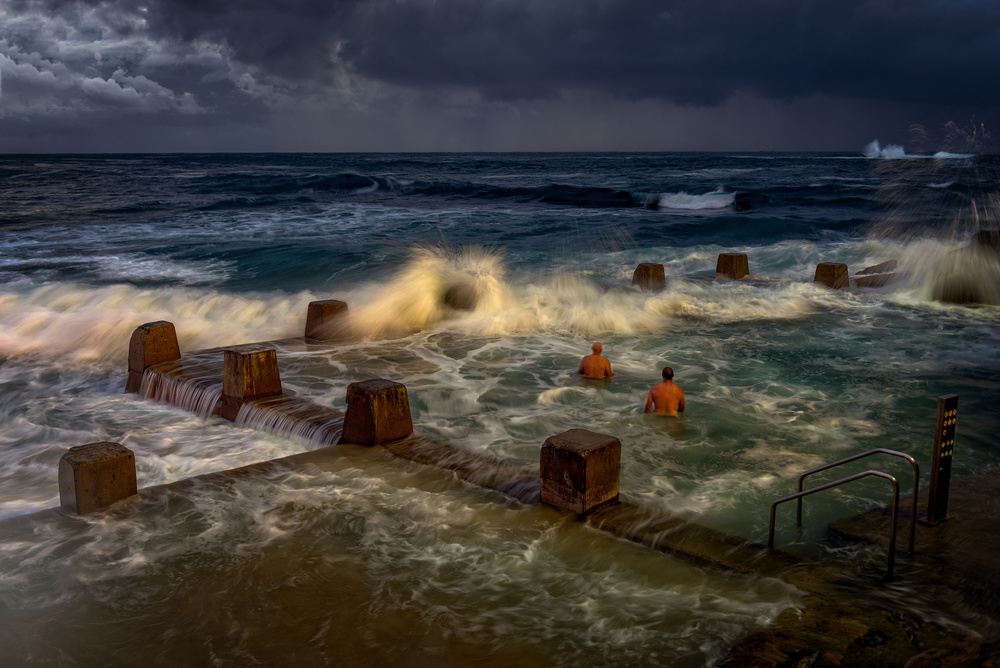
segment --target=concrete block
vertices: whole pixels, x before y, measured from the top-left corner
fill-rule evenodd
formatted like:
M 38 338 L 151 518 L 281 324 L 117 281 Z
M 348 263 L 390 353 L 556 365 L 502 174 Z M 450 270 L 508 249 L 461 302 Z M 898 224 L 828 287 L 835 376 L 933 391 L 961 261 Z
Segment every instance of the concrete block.
M 825 263 L 817 264 L 814 281 L 822 283 L 833 289 L 839 289 L 847 287 L 849 283 L 848 265 L 841 263 Z
M 304 337 L 324 341 L 334 341 L 347 337 L 347 328 L 348 304 L 339 300 L 321 300 L 311 302 L 308 306 L 307 318 Z
M 897 260 L 890 260 L 871 266 L 865 268 L 857 272 L 856 275 L 883 274 L 895 271 L 897 268 L 898 264 Z
M 248 344 L 224 349 L 223 394 L 220 416 L 234 422 L 241 406 L 245 401 L 271 396 L 280 395 L 282 391 L 275 349 L 262 344 Z
M 640 263 L 633 272 L 632 285 L 638 285 L 643 291 L 659 291 L 665 289 L 666 283 L 664 267 L 662 264 L 650 263 Z
M 549 437 L 542 446 L 540 462 L 540 481 L 542 502 L 583 515 L 600 506 L 618 501 L 621 463 L 621 444 L 618 438 L 581 429 L 572 429 L 558 435 Z
M 406 387 L 402 384 L 383 379 L 375 379 L 351 384 L 347 390 L 347 410 L 344 419 L 341 442 L 369 445 L 375 445 L 385 443 L 406 437 L 413 433 L 413 429 Z
M 181 356 L 174 325 L 166 321 L 157 321 L 144 324 L 135 329 L 130 340 L 129 349 L 128 375 L 126 387 L 126 393 L 134 393 L 139 391 L 143 374 L 146 368 L 159 363 L 178 360 Z
M 892 284 L 899 280 L 899 275 L 894 273 L 898 266 L 897 260 L 890 260 L 871 266 L 865 268 L 857 272 L 851 282 L 855 287 L 866 288 L 877 288 Z
M 973 245 L 985 250 L 991 250 L 996 253 L 1000 254 L 1000 230 L 983 229 L 977 232 L 971 238 Z
M 462 310 L 471 311 L 475 309 L 478 299 L 474 285 L 464 284 L 457 284 L 449 287 L 445 292 L 443 301 L 446 305 L 458 310 Z
M 856 275 L 852 281 L 854 286 L 862 288 L 877 288 L 882 287 L 896 283 L 899 279 L 898 273 L 884 273 L 882 274 L 876 274 Z
M 716 274 L 726 276 L 732 279 L 739 279 L 749 274 L 749 270 L 748 255 L 741 253 L 720 253 L 717 262 Z
M 98 442 L 70 448 L 59 461 L 58 474 L 60 505 L 69 512 L 80 515 L 103 509 L 118 501 L 137 495 L 137 481 L 134 454 L 127 448 L 115 442 Z

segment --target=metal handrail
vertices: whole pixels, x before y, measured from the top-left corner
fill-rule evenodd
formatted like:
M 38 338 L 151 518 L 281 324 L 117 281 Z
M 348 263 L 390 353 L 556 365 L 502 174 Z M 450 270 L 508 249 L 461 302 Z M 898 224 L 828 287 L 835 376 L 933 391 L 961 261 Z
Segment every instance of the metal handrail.
M 917 500 L 919 489 L 919 467 L 914 458 L 906 453 L 882 448 L 877 448 L 872 450 L 856 455 L 822 466 L 807 471 L 800 475 L 797 488 L 800 493 L 803 489 L 803 482 L 806 476 L 836 467 L 840 465 L 876 454 L 887 454 L 903 458 L 910 462 L 914 470 L 913 496 L 908 548 L 910 553 L 914 553 L 916 523 L 917 519 Z M 802 520 L 802 500 L 800 496 L 797 505 L 797 526 L 801 526 Z
M 773 549 L 776 511 L 777 506 L 782 503 L 847 483 L 868 476 L 876 476 L 890 480 L 893 484 L 894 488 L 892 514 L 891 530 L 888 553 L 887 577 L 891 577 L 893 572 L 898 516 L 899 484 L 893 476 L 879 471 L 869 470 L 829 483 L 778 499 L 771 506 L 768 547 Z

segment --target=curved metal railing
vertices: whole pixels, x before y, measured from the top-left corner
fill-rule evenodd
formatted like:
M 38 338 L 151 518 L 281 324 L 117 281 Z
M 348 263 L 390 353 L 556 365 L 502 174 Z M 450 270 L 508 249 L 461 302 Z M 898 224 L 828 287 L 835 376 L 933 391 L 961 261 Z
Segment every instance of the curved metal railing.
M 845 478 L 778 499 L 772 504 L 770 516 L 768 547 L 773 549 L 776 511 L 777 506 L 784 502 L 801 498 L 807 495 L 823 491 L 859 479 L 870 476 L 877 476 L 891 481 L 894 487 L 890 538 L 888 552 L 887 578 L 892 576 L 894 563 L 896 534 L 897 534 L 898 516 L 899 484 L 893 476 L 879 471 L 869 470 Z
M 800 475 L 798 482 L 798 492 L 802 492 L 804 479 L 809 475 L 833 468 L 846 463 L 858 460 L 876 454 L 886 454 L 906 459 L 911 463 L 914 475 L 912 508 L 909 534 L 908 549 L 912 555 L 914 551 L 915 532 L 917 517 L 917 505 L 919 486 L 919 467 L 914 458 L 906 453 L 882 448 L 878 448 L 809 470 Z M 797 503 L 797 526 L 801 526 L 802 520 L 802 497 L 800 496 Z

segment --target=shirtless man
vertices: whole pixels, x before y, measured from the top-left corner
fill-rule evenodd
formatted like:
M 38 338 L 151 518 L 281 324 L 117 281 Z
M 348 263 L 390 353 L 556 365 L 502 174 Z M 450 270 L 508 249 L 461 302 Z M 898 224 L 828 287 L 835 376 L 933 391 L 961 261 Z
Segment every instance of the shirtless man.
M 651 388 L 645 406 L 645 413 L 649 413 L 655 405 L 655 413 L 661 415 L 675 416 L 685 410 L 684 391 L 672 381 L 674 374 L 672 368 L 666 366 L 662 372 L 663 382 Z
M 592 347 L 593 354 L 585 356 L 582 360 L 578 369 L 578 373 L 589 379 L 599 379 L 613 376 L 609 361 L 601 356 L 602 346 L 601 342 L 595 342 Z

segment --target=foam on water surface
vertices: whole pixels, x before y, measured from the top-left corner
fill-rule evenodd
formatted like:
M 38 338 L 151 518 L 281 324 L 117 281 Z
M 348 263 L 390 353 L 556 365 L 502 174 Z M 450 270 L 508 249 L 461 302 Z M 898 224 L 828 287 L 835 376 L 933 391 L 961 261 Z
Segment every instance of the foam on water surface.
M 404 628 L 419 632 L 422 651 L 497 663 L 532 663 L 542 656 L 556 665 L 609 664 L 640 657 L 682 666 L 702 666 L 720 658 L 734 640 L 798 601 L 798 593 L 783 583 L 703 570 L 590 530 L 554 512 L 469 493 L 462 485 L 415 466 L 389 465 L 373 451 L 361 451 L 328 470 L 242 478 L 229 485 L 196 486 L 178 500 L 161 493 L 133 507 L 83 521 L 48 523 L 38 531 L 15 529 L 1 554 L 3 635 L 14 636 L 30 625 L 38 639 L 55 625 L 64 626 L 59 643 L 74 647 L 80 660 L 102 651 L 104 658 L 124 662 L 155 645 L 164 660 L 181 663 L 201 655 L 197 638 L 224 637 L 218 656 L 272 663 L 281 647 L 298 647 L 296 661 L 318 660 L 333 653 L 355 665 L 378 665 L 388 658 L 408 656 L 405 643 L 386 642 Z M 158 628 L 140 621 L 150 617 L 174 619 L 168 644 Z M 93 642 L 114 627 L 124 630 L 113 649 Z M 32 654 L 42 659 L 58 649 L 30 640 Z M 336 591 L 337 605 L 330 606 L 330 591 Z

